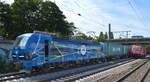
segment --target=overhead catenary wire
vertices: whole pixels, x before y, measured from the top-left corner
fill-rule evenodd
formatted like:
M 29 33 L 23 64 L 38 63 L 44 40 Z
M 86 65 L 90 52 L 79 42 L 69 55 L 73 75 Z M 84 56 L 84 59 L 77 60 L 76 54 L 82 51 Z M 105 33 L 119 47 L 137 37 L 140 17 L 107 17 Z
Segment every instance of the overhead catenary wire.
M 73 2 L 79 7 L 82 8 L 84 8 L 80 6 L 77 2 L 77 0 Z
M 95 25 L 103 26 L 100 28 L 103 29 L 102 27 L 105 27 L 105 25 L 100 23 L 100 22 L 97 21 L 91 18 L 85 16 L 81 13 L 80 12 L 78 13 L 75 12 L 70 10 L 71 9 L 67 9 L 70 7 L 64 7 L 66 8 L 62 8 L 68 11 L 70 12 L 68 13 L 71 13 L 80 17 L 86 20 L 86 22 L 91 22 L 90 23 L 90 25 L 96 26 Z M 71 5 L 75 5 L 73 7 L 76 5 L 80 10 L 81 8 L 83 12 L 85 9 L 76 1 L 78 0 L 74 1 L 70 1 L 72 2 L 69 4 L 74 3 Z M 55 4 L 56 4 L 56 3 L 55 2 Z M 88 20 L 89 21 L 87 21 L 87 20 Z
M 88 17 L 84 16 L 80 13 L 77 14 L 85 19 L 90 21 L 91 22 L 96 23 L 101 26 L 104 27 L 106 27 L 106 25 L 102 24 L 99 22 L 91 18 L 86 18 Z M 80 1 L 77 0 L 73 2 L 77 5 L 77 6 L 83 10 L 86 10 L 81 6 L 80 6 L 78 2 Z
M 145 26 L 144 22 L 141 16 L 143 14 L 140 14 L 135 5 L 135 3 L 133 6 L 133 2 L 130 0 L 128 0 L 128 2 L 135 14 L 143 26 L 145 27 Z
M 69 10 L 70 13 L 77 15 L 84 18 L 84 19 L 86 19 L 86 20 L 90 20 L 90 22 L 96 23 L 95 24 L 98 24 L 102 26 L 105 26 L 105 25 L 100 23 L 101 23 L 95 20 L 94 20 L 90 18 L 90 19 L 84 16 L 83 16 L 83 14 L 80 13 L 75 13 L 76 12 L 70 11 L 69 9 L 67 9 L 68 7 L 63 9 Z M 81 10 L 87 10 L 83 7 L 78 2 L 79 2 L 79 0 L 74 0 L 74 1 L 72 1 L 72 3 L 75 3 L 71 5 L 76 5 L 79 9 L 81 9 Z M 93 20 L 92 22 L 91 20 Z M 56 3 L 55 3 L 56 4 Z M 94 21 L 94 22 L 93 22 Z
M 91 22 L 93 26 L 97 25 L 102 26 L 99 28 L 103 29 L 105 29 L 101 27 L 105 27 L 107 26 L 103 24 L 96 20 L 92 18 L 86 17 L 88 16 L 83 15 L 83 13 L 77 12 L 79 13 L 74 12 L 69 9 L 68 8 L 70 7 L 66 7 L 66 8 L 63 9 L 69 10 L 70 13 L 77 15 L 80 17 L 81 17 L 87 21 L 85 22 L 90 22 L 91 25 Z M 85 10 L 86 10 L 83 6 L 82 8 L 82 4 L 81 6 L 78 2 L 81 2 L 78 0 L 74 0 L 70 2 L 74 4 L 71 5 L 77 5 L 76 6 L 83 11 L 85 11 L 87 13 Z M 56 5 L 56 0 L 55 3 Z M 54 2 L 54 1 L 53 0 L 53 2 Z M 73 6 L 73 7 L 74 7 L 75 6 Z
M 133 3 L 134 5 L 141 17 L 142 22 L 143 20 L 143 22 L 145 26 L 144 17 L 142 13 L 139 8 L 139 6 L 138 8 L 135 0 L 131 0 L 135 3 Z
M 82 13 L 79 12 L 79 13 L 74 12 L 67 8 L 70 8 L 68 7 L 64 7 L 66 8 L 62 8 L 68 11 L 70 12 L 68 13 L 71 13 L 80 17 L 84 19 L 85 19 L 86 22 L 91 23 L 89 24 L 94 26 L 97 25 L 102 26 L 99 28 L 104 29 L 101 27 L 107 27 L 105 25 L 92 18 L 90 18 L 86 16 Z M 85 11 L 85 9 L 76 1 L 78 0 L 70 2 L 74 4 L 71 5 L 77 5 L 76 6 L 83 11 Z M 73 6 L 73 7 L 74 7 L 75 6 Z
M 91 10 L 95 8 L 96 7 L 97 8 L 95 4 L 94 7 L 88 8 L 88 10 L 86 9 L 87 7 L 85 6 L 88 6 L 84 3 L 81 4 L 83 5 L 80 5 L 81 1 L 82 0 L 75 0 L 74 2 L 78 7 L 82 9 L 82 11 L 86 11 L 84 12 L 88 13 L 89 9 Z M 108 18 L 104 20 L 108 21 L 112 21 L 113 20 L 107 17 L 107 16 L 111 16 L 107 14 L 107 15 L 106 17 L 106 13 L 105 15 L 101 14 L 98 15 L 104 18 L 101 19 L 106 18 Z M 107 23 L 106 25 L 103 24 L 104 27 L 107 27 Z M 99 23 L 101 24 L 100 21 Z M 98 11 L 99 11 L 99 10 L 98 9 Z M 91 17 L 91 19 L 92 19 L 92 18 Z M 97 22 L 98 22 L 98 21 L 97 20 Z

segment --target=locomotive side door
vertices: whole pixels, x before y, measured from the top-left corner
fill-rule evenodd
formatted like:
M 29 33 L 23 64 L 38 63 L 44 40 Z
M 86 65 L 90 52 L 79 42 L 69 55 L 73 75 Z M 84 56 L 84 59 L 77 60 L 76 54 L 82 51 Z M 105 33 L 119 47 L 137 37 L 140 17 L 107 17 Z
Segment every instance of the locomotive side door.
M 49 40 L 45 40 L 44 45 L 45 58 L 45 62 L 47 63 L 48 62 L 48 58 L 47 60 L 49 53 Z

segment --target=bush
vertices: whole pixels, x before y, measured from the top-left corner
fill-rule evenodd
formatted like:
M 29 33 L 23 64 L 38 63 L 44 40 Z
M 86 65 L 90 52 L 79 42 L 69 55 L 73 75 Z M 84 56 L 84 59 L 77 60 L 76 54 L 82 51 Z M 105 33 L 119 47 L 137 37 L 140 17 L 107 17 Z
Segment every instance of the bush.
M 15 72 L 19 70 L 19 69 L 14 68 L 11 64 L 7 63 L 4 61 L 0 61 L 0 73 L 2 73 Z

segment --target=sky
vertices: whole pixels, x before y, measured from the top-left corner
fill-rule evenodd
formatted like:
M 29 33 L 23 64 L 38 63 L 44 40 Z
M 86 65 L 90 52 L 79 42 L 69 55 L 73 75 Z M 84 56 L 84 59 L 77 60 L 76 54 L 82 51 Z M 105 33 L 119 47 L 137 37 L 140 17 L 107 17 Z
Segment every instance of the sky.
M 150 10 L 150 5 L 149 7 L 150 0 L 49 0 L 55 2 L 66 17 L 69 22 L 73 22 L 74 24 L 78 29 L 77 30 L 87 34 L 89 35 L 92 33 L 88 31 L 92 31 L 95 32 L 96 35 L 99 35 L 100 32 L 107 32 L 108 30 L 108 24 L 111 24 L 111 30 L 112 32 L 121 31 L 132 31 L 128 34 L 130 34 L 130 36 L 139 35 L 141 35 L 145 37 L 150 37 L 149 25 L 150 21 L 150 14 L 149 16 Z M 127 35 L 124 33 L 114 33 L 115 37 L 117 38 L 121 36 L 121 37 L 125 37 Z M 13 0 L 0 0 L 10 4 L 13 3 Z

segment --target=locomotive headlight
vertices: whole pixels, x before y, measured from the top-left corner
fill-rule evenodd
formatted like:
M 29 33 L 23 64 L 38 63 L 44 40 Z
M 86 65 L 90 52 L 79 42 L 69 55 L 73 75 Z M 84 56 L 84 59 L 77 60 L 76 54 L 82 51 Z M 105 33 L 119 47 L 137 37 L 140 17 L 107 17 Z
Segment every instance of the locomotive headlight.
M 12 57 L 16 57 L 15 53 L 14 55 L 13 53 Z
M 24 55 L 20 55 L 19 57 L 24 58 L 25 56 Z
M 22 58 L 26 58 L 26 54 L 22 54 L 18 57 Z
M 22 54 L 18 57 L 20 58 L 24 60 L 25 60 L 29 58 L 27 54 Z

